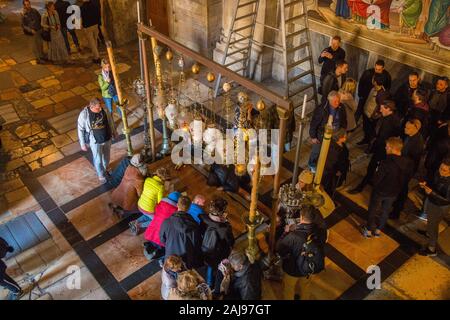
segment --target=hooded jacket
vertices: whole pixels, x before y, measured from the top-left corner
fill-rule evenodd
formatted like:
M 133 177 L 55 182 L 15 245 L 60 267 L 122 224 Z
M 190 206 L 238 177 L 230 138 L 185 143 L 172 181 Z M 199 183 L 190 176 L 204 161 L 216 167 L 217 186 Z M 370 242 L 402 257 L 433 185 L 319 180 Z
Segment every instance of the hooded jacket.
M 199 224 L 201 223 L 200 214 L 201 216 L 204 212 L 203 208 L 197 204 L 195 203 L 191 203 L 191 205 L 189 209 L 188 210 L 188 214 L 190 214 L 197 223 Z
M 224 259 L 228 257 L 234 245 L 234 238 L 231 225 L 228 221 L 218 222 L 213 220 L 206 214 L 200 215 L 201 222 L 200 226 L 201 234 L 203 234 L 202 248 L 203 258 L 207 265 L 215 267 Z
M 165 198 L 157 205 L 156 205 L 153 219 L 150 224 L 147 228 L 144 234 L 144 238 L 148 241 L 150 241 L 160 246 L 165 246 L 161 242 L 160 237 L 160 233 L 161 227 L 164 221 L 170 217 L 171 215 L 177 211 L 177 204 L 169 199 Z
M 139 169 L 131 165 L 127 167 L 127 168 L 121 182 L 117 188 L 113 191 L 111 197 L 114 204 L 118 206 L 127 211 L 133 210 L 137 209 L 137 203 L 140 196 L 142 192 L 144 182 L 144 178 L 140 172 Z
M 140 197 L 138 202 L 138 206 L 141 211 L 148 213 L 154 213 L 155 207 L 158 203 L 162 200 L 164 191 L 164 184 L 161 179 L 157 176 L 152 176 L 154 177 L 149 177 L 145 179 L 142 195 Z
M 176 255 L 180 256 L 185 263 L 188 269 L 198 267 L 202 265 L 201 246 L 202 240 L 199 226 L 191 216 L 185 212 L 178 211 L 171 216 L 162 223 L 160 231 L 160 236 L 161 244 L 165 246 L 165 256 Z
M 414 165 L 412 160 L 406 157 L 391 154 L 387 155 L 386 159 L 381 161 L 374 175 L 373 182 L 373 193 L 380 196 L 387 197 L 397 197 L 402 189 L 405 182 L 408 179 L 413 175 L 413 171 Z

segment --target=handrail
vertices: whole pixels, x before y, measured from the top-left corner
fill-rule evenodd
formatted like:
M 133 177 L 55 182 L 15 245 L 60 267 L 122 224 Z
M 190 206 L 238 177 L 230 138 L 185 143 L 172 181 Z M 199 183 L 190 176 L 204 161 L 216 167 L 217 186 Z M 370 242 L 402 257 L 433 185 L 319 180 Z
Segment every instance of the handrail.
M 184 55 L 189 57 L 208 68 L 211 71 L 226 77 L 227 78 L 234 81 L 249 90 L 274 103 L 279 107 L 287 111 L 292 110 L 292 102 L 288 99 L 266 88 L 261 85 L 238 74 L 213 61 L 197 52 L 196 52 L 163 34 L 155 30 L 155 28 L 147 26 L 142 23 L 137 23 L 137 31 L 152 37 Z

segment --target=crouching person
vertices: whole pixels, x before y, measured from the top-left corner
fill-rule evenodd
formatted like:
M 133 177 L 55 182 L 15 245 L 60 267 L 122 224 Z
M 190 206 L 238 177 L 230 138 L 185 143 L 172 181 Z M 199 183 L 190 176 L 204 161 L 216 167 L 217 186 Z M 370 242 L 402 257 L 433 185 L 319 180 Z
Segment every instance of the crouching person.
M 147 228 L 144 234 L 144 238 L 146 242 L 144 244 L 144 253 L 145 257 L 149 260 L 160 258 L 164 256 L 164 245 L 161 241 L 160 236 L 160 230 L 163 223 L 166 220 L 173 214 L 177 211 L 177 204 L 181 194 L 175 191 L 170 193 L 167 197 L 162 199 L 155 208 L 155 211 L 153 219 Z
M 247 257 L 243 252 L 237 251 L 233 251 L 228 258 L 222 261 L 218 267 L 219 271 L 216 279 L 216 283 L 214 292 L 219 298 L 223 298 L 225 300 L 261 300 L 261 288 L 262 272 L 260 267 L 257 263 L 251 264 Z
M 147 228 L 153 218 L 155 206 L 160 202 L 163 197 L 165 191 L 164 184 L 166 180 L 169 180 L 169 172 L 164 168 L 159 168 L 152 177 L 149 177 L 145 179 L 143 190 L 138 202 L 138 208 L 142 215 L 141 217 L 134 221 L 130 222 L 129 226 L 132 234 L 137 235 L 140 233 L 141 229 Z
M 172 256 L 167 257 L 162 269 L 161 278 L 162 282 L 161 287 L 161 296 L 163 300 L 168 300 L 170 291 L 172 289 L 177 289 L 177 281 L 178 275 L 182 272 L 187 270 L 181 258 L 175 255 L 170 255 Z
M 298 300 L 300 297 L 300 289 L 304 294 L 308 289 L 309 279 L 312 274 L 318 273 L 324 269 L 324 246 L 326 241 L 327 235 L 326 229 L 320 227 L 314 222 L 318 213 L 314 207 L 310 206 L 303 208 L 300 212 L 300 223 L 286 226 L 285 232 L 278 242 L 276 248 L 282 260 L 282 266 L 284 273 L 283 283 L 284 287 L 285 300 Z
M 177 278 L 177 287 L 169 290 L 168 300 L 212 300 L 212 295 L 210 289 L 201 276 L 194 270 L 188 270 L 179 274 Z
M 140 154 L 135 154 L 132 158 L 129 165 L 126 169 L 123 177 L 119 185 L 112 193 L 111 197 L 112 201 L 109 205 L 115 214 L 121 219 L 127 211 L 130 212 L 137 211 L 137 204 L 138 200 L 141 195 L 145 178 L 147 174 L 147 167 Z

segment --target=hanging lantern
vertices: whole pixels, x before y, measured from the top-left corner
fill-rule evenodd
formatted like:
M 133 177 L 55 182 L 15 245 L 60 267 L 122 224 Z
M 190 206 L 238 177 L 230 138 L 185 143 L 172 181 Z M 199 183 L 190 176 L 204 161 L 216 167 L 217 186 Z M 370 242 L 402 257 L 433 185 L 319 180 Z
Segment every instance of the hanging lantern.
M 256 109 L 261 112 L 261 111 L 265 110 L 266 106 L 263 100 L 264 99 L 259 99 L 256 105 Z
M 215 76 L 214 73 L 210 72 L 207 73 L 207 78 L 208 82 L 213 82 L 215 80 Z
M 231 89 L 232 88 L 230 83 L 227 82 L 223 84 L 223 89 L 225 93 L 226 91 L 226 93 L 230 91 Z
M 161 54 L 163 50 L 163 48 L 159 45 L 157 45 L 154 50 L 154 53 L 159 57 Z
M 176 105 L 172 103 L 169 103 L 165 109 L 165 115 L 167 118 L 169 123 L 169 127 L 172 129 L 176 129 L 176 120 L 178 113 L 178 111 Z
M 200 67 L 196 62 L 193 66 L 192 64 L 191 70 L 193 74 L 198 74 L 200 71 Z
M 165 56 L 167 61 L 171 62 L 173 58 L 173 54 L 171 50 L 169 49 L 166 53 L 166 55 Z
M 185 64 L 183 56 L 180 56 L 178 60 L 178 66 L 182 69 L 183 69 Z
M 248 95 L 244 92 L 239 92 L 237 98 L 239 103 L 242 104 L 243 104 L 248 101 Z

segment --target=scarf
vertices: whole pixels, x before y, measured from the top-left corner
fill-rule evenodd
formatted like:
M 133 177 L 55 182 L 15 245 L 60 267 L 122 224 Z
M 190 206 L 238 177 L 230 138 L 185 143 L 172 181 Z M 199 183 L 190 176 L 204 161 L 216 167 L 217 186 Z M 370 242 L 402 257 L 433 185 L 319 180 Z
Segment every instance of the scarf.
M 108 82 L 112 81 L 111 80 L 110 76 L 110 72 L 108 71 L 106 71 L 102 69 L 102 75 L 104 80 Z

